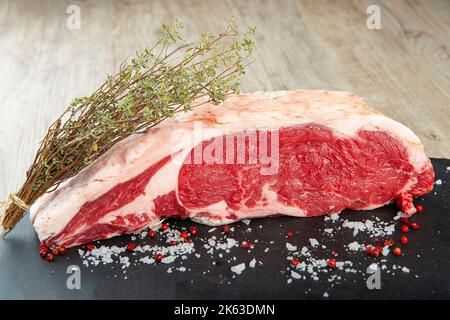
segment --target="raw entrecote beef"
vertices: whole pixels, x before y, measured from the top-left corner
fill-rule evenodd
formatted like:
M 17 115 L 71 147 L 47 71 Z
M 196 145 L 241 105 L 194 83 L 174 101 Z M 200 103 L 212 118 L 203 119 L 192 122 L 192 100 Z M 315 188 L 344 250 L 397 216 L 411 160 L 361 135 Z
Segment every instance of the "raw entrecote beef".
M 430 192 L 434 182 L 433 168 L 418 137 L 408 128 L 374 110 L 352 93 L 340 92 L 296 90 L 292 91 L 262 92 L 232 96 L 220 105 L 204 104 L 189 113 L 181 113 L 146 134 L 136 134 L 118 143 L 101 157 L 74 177 L 64 182 L 54 191 L 44 194 L 30 207 L 31 219 L 41 241 L 50 246 L 55 245 L 69 247 L 130 232 L 159 224 L 162 218 L 173 217 L 189 218 L 196 222 L 209 225 L 229 224 L 238 220 L 282 215 L 308 217 L 340 212 L 345 209 L 360 210 L 377 208 L 394 200 L 407 215 L 414 214 L 413 198 Z

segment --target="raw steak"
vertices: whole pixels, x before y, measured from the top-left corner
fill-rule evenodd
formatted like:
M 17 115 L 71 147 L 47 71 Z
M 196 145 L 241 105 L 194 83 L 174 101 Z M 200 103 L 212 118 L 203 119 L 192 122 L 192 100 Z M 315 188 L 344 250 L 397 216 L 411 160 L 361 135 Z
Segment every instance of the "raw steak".
M 61 184 L 57 189 L 42 196 L 31 207 L 31 219 L 41 241 L 49 245 L 73 246 L 126 233 L 130 233 L 159 224 L 162 218 L 171 217 L 189 218 L 197 222 L 209 225 L 229 224 L 238 220 L 282 215 L 308 217 L 340 212 L 345 209 L 361 210 L 377 208 L 395 200 L 401 209 L 409 215 L 414 213 L 413 198 L 430 192 L 434 182 L 434 171 L 419 139 L 410 129 L 374 110 L 352 93 L 340 92 L 296 90 L 292 91 L 262 92 L 232 96 L 219 106 L 204 104 L 188 114 L 180 114 L 147 133 L 134 135 L 116 145 L 96 161 L 77 175 Z

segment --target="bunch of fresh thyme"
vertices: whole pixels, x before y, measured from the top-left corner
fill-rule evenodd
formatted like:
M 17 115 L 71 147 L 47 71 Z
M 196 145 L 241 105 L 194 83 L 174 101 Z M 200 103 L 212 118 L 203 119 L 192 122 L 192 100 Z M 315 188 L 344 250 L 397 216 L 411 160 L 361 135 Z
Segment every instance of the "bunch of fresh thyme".
M 240 76 L 245 73 L 245 67 L 254 49 L 254 27 L 243 33 L 239 32 L 235 18 L 231 18 L 226 31 L 215 36 L 203 33 L 198 43 L 186 43 L 181 36 L 182 23 L 177 19 L 172 26 L 162 25 L 163 35 L 152 48 L 148 48 L 139 53 L 130 61 L 122 64 L 118 73 L 107 77 L 106 81 L 94 93 L 87 97 L 75 99 L 50 127 L 39 147 L 33 163 L 27 172 L 25 182 L 18 192 L 10 195 L 8 204 L 1 218 L 0 231 L 9 232 L 23 216 L 26 209 L 32 202 L 45 192 L 53 190 L 63 181 L 73 176 L 103 154 L 114 144 L 132 134 L 144 132 L 181 111 L 186 112 L 205 102 L 220 103 L 231 93 L 238 93 Z

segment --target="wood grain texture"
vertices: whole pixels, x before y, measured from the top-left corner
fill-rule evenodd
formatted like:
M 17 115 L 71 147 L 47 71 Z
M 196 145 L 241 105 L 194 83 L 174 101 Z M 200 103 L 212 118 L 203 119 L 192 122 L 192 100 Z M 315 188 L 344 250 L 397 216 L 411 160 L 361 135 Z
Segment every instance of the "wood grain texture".
M 23 180 L 25 172 L 32 160 L 39 141 L 49 124 L 73 98 L 89 94 L 101 84 L 106 75 L 115 71 L 121 61 L 131 53 L 153 43 L 158 35 L 161 23 L 170 22 L 175 16 L 184 20 L 188 39 L 204 31 L 217 32 L 223 29 L 229 16 L 235 13 L 242 26 L 257 26 L 257 58 L 243 82 L 243 91 L 305 88 L 353 91 L 383 113 L 409 126 L 422 140 L 429 155 L 433 157 L 450 157 L 450 2 L 445 0 L 415 1 L 355 1 L 256 1 L 221 0 L 209 1 L 106 1 L 31 1 L 0 1 L 0 199 L 15 190 Z M 81 7 L 81 30 L 69 30 L 66 26 L 66 9 L 71 3 Z M 367 7 L 372 4 L 380 5 L 382 30 L 370 30 L 366 27 Z

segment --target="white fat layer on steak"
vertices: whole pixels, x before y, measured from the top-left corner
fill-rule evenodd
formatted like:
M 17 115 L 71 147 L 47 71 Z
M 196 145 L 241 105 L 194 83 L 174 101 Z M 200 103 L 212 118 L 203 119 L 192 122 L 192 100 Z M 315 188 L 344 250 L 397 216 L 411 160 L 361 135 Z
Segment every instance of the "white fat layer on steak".
M 158 161 L 180 149 L 183 159 L 190 151 L 192 146 L 218 135 L 228 134 L 248 129 L 274 129 L 310 123 L 323 125 L 334 130 L 333 134 L 354 137 L 358 130 L 379 130 L 386 131 L 405 146 L 409 156 L 409 161 L 419 174 L 428 161 L 419 138 L 407 127 L 383 115 L 367 105 L 353 93 L 343 92 L 295 90 L 295 91 L 260 92 L 232 96 L 219 106 L 205 104 L 186 114 L 181 113 L 173 119 L 164 122 L 157 128 L 144 134 L 136 134 L 118 143 L 102 156 L 75 176 L 60 184 L 56 190 L 41 196 L 30 208 L 31 219 L 40 239 L 43 240 L 62 231 L 85 203 L 95 200 L 118 184 L 130 180 Z M 181 166 L 181 161 L 165 165 L 150 181 L 146 189 L 146 193 L 125 207 L 111 214 L 118 216 L 138 212 L 147 212 L 151 206 L 155 197 L 176 189 L 178 173 Z M 195 121 L 201 121 L 204 129 L 201 136 L 197 135 L 190 139 L 184 138 L 185 134 L 190 135 L 193 131 Z M 299 209 L 283 208 L 277 203 L 271 203 L 286 214 L 300 215 Z M 270 212 L 260 211 L 258 216 L 274 213 Z M 246 219 L 252 215 L 248 212 Z

